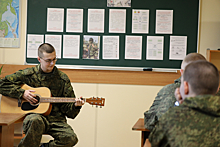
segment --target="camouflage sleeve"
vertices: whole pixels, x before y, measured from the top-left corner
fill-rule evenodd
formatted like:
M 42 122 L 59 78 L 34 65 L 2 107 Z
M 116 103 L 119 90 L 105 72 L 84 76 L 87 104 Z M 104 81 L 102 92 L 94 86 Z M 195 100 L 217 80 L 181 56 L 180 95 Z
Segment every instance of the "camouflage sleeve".
M 68 118 L 72 118 L 73 119 L 79 114 L 81 107 L 77 107 L 76 108 L 75 103 L 65 103 L 67 104 L 63 104 L 61 107 L 62 114 L 63 112 Z M 70 81 L 68 80 L 65 84 L 64 92 L 64 96 L 67 97 L 73 97 L 71 98 L 75 97 L 75 95 L 73 89 L 73 88 Z
M 149 136 L 149 142 L 151 143 L 151 147 L 158 147 L 160 146 L 167 147 L 169 146 L 167 136 L 166 138 L 166 133 L 164 131 L 164 127 L 160 122 L 160 120 L 151 132 Z
M 3 95 L 15 98 L 21 98 L 25 90 L 21 89 L 21 85 L 24 83 L 22 82 L 23 76 L 22 71 L 19 71 L 13 74 L 9 75 L 8 75 L 4 78 L 0 80 L 0 93 Z
M 144 113 L 144 124 L 146 129 L 152 130 L 160 118 L 169 108 L 173 106 L 176 100 L 174 94 L 175 89 L 180 85 L 176 84 L 170 84 L 165 86 L 158 92 L 158 93 L 152 105 L 149 110 Z

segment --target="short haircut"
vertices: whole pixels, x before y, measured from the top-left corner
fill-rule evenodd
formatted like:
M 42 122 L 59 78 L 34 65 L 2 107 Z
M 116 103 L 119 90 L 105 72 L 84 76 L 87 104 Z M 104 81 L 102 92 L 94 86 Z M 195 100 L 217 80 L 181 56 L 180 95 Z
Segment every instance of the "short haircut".
M 183 61 L 181 67 L 183 70 L 187 64 L 188 65 L 190 62 L 201 60 L 206 60 L 206 59 L 202 54 L 196 53 L 191 53 L 187 55 L 186 56 Z
M 55 50 L 53 46 L 51 44 L 47 43 L 44 43 L 40 45 L 38 49 L 38 55 L 39 57 L 43 57 L 43 54 L 44 52 L 49 53 L 53 53 Z
M 198 61 L 194 61 L 187 65 L 183 74 L 183 80 L 188 82 L 192 91 L 197 95 L 211 94 L 215 94 L 216 93 L 219 86 L 219 72 L 217 68 L 211 63 L 207 61 L 204 61 L 200 60 Z

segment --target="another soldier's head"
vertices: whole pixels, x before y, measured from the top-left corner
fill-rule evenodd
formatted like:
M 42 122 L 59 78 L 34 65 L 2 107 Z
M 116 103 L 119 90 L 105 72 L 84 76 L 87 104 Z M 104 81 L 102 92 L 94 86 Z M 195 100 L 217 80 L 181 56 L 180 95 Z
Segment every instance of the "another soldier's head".
M 190 63 L 194 61 L 202 60 L 206 60 L 206 58 L 202 55 L 198 53 L 190 53 L 187 55 L 186 56 L 182 62 L 181 66 L 181 70 L 180 71 L 182 75 L 183 73 L 183 72 L 186 66 Z
M 47 73 L 52 72 L 53 69 L 57 60 L 56 56 L 56 52 L 54 48 L 51 44 L 47 43 L 44 43 L 40 45 L 38 49 L 38 60 L 41 64 L 41 69 L 45 72 Z
M 203 61 L 199 60 L 201 61 L 196 61 L 192 62 L 186 66 L 182 76 L 181 79 L 180 93 L 182 97 L 183 101 L 186 97 L 193 97 L 199 95 L 204 95 L 209 94 L 214 95 L 218 91 L 219 85 L 219 73 L 217 68 L 211 63 L 207 61 Z

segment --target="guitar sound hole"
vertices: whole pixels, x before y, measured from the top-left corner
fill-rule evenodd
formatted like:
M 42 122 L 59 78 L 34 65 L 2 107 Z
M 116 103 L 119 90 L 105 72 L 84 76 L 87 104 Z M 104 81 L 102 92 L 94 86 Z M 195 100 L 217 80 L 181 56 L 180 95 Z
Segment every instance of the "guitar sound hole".
M 31 104 L 34 106 L 39 105 L 40 99 L 40 98 L 37 94 L 34 98 L 39 101 L 36 101 L 38 102 Z

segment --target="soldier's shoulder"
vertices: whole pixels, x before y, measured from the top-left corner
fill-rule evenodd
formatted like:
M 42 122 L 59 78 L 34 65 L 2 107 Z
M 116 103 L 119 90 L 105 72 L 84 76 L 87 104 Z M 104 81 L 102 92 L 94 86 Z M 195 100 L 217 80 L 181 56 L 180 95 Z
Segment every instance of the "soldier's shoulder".
M 175 119 L 176 119 L 180 118 L 178 117 L 184 110 L 184 108 L 178 107 L 171 107 L 173 108 L 169 108 L 169 110 L 162 115 L 160 119 L 162 123 L 163 122 L 170 122 L 174 121 L 175 123 Z
M 68 75 L 63 72 L 59 70 L 58 69 L 58 73 L 61 79 L 65 81 L 70 81 L 69 77 L 67 76 Z
M 37 69 L 35 68 L 37 67 L 29 67 L 31 68 L 27 68 L 23 70 L 23 73 L 26 75 L 31 75 L 35 73 Z
M 163 87 L 158 93 L 158 95 L 164 94 L 168 94 L 173 92 L 173 90 L 174 92 L 176 88 L 180 86 L 174 83 L 171 84 L 169 84 Z
M 28 68 L 16 71 L 14 74 L 15 75 L 31 75 L 35 73 L 35 72 L 34 68 L 36 67 L 32 67 Z

